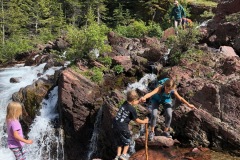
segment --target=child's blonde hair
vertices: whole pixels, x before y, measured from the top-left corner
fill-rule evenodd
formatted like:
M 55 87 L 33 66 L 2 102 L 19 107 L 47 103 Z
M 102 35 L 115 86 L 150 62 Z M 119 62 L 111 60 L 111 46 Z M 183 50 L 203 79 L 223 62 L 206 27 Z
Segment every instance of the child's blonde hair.
M 164 84 L 164 86 L 171 89 L 175 89 L 176 86 L 174 80 L 172 79 L 168 79 Z
M 138 93 L 134 90 L 130 90 L 132 91 L 128 91 L 127 94 L 127 101 L 131 102 L 138 99 L 139 97 Z
M 19 119 L 19 118 L 22 114 L 22 105 L 18 102 L 10 102 L 7 107 L 7 111 L 6 120 L 15 119 Z

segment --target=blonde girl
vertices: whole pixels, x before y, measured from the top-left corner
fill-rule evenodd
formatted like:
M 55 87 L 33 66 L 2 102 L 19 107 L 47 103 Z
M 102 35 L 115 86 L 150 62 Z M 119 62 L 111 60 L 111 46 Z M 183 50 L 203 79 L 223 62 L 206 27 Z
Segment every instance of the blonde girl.
M 188 103 L 184 98 L 180 96 L 175 88 L 176 88 L 175 83 L 172 79 L 168 79 L 164 84 L 163 86 L 160 86 L 156 88 L 151 92 L 140 98 L 140 101 L 144 102 L 149 98 L 156 94 L 158 94 L 159 99 L 158 100 L 158 104 L 162 104 L 164 108 L 165 112 L 164 114 L 165 116 L 165 122 L 164 135 L 165 135 L 170 138 L 172 138 L 171 137 L 168 131 L 169 131 L 171 122 L 172 120 L 172 112 L 173 102 L 172 98 L 173 96 L 177 98 L 177 99 L 185 104 L 192 109 L 196 109 L 194 105 Z M 151 122 L 151 130 L 149 134 L 149 140 L 153 140 L 154 134 L 154 129 L 156 125 L 157 115 L 158 110 L 158 106 L 156 106 L 156 107 L 152 109 L 152 114 L 150 124 Z
M 31 140 L 24 139 L 21 125 L 19 121 L 19 118 L 22 114 L 22 107 L 20 103 L 16 102 L 10 102 L 7 107 L 7 113 L 6 117 L 7 131 L 8 136 L 7 140 L 8 142 L 8 146 L 12 151 L 14 154 L 16 158 L 16 160 L 24 160 L 26 159 L 25 154 L 26 153 L 23 147 L 25 143 L 27 144 L 31 144 L 34 142 Z

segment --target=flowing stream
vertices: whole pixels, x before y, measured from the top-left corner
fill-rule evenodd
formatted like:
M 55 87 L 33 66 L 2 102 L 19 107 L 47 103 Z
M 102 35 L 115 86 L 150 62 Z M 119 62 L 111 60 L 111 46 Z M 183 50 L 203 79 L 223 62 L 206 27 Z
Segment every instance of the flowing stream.
M 92 136 L 90 142 L 89 149 L 87 157 L 87 160 L 91 160 L 92 156 L 97 152 L 98 148 L 97 149 L 98 143 L 98 138 L 99 132 L 101 128 L 102 116 L 102 107 L 101 107 L 98 112 L 96 118 L 94 125 L 94 128 Z M 96 154 L 95 156 L 97 156 Z
M 7 147 L 7 138 L 5 122 L 6 110 L 7 105 L 11 99 L 13 93 L 18 92 L 20 88 L 30 85 L 39 78 L 47 78 L 47 75 L 53 75 L 55 71 L 59 69 L 59 67 L 49 69 L 44 72 L 43 70 L 45 63 L 38 66 L 31 67 L 29 66 L 18 65 L 14 67 L 8 68 L 0 69 L 0 124 L 0 160 L 14 160 L 15 158 L 13 154 Z M 27 146 L 27 151 L 30 151 L 27 155 L 27 159 L 32 160 L 42 160 L 45 158 L 41 158 L 43 151 L 41 146 L 45 146 L 45 151 L 50 149 L 49 142 L 45 139 L 51 139 L 51 142 L 55 137 L 56 141 L 56 146 L 60 145 L 61 138 L 59 138 L 61 134 L 57 137 L 52 136 L 53 126 L 49 125 L 46 125 L 47 123 L 43 117 L 48 115 L 50 120 L 55 119 L 57 116 L 55 110 L 56 103 L 57 99 L 57 86 L 50 94 L 48 100 L 43 100 L 43 106 L 40 112 L 40 115 L 36 117 L 33 124 L 31 126 L 31 130 L 28 136 L 34 141 L 34 144 Z M 10 78 L 13 77 L 17 78 L 21 81 L 18 83 L 10 83 Z M 40 73 L 41 75 L 40 77 L 36 76 Z M 44 130 L 47 135 L 42 133 Z M 38 158 L 32 158 L 36 156 Z M 40 133 L 39 129 L 42 130 Z M 48 107 L 53 106 L 55 107 Z M 42 141 L 39 140 L 42 139 Z

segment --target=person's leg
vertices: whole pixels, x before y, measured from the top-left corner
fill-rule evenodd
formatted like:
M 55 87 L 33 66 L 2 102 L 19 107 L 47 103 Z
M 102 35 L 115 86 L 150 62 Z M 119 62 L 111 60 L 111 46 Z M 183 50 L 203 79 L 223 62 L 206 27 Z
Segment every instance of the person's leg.
M 173 112 L 172 107 L 166 107 L 165 110 L 165 126 L 164 131 L 167 132 L 169 131 L 172 119 L 172 110 Z
M 117 154 L 114 160 L 118 160 L 122 152 L 122 142 L 120 136 L 121 138 L 121 130 L 119 130 L 119 128 L 115 126 L 113 126 L 113 131 L 115 139 L 115 140 L 117 147 Z
M 129 144 L 128 146 L 124 146 L 123 148 L 123 152 L 120 156 L 119 158 L 122 160 L 128 160 L 129 159 L 129 155 L 127 155 L 127 152 L 129 148 Z
M 126 155 L 129 148 L 129 145 L 123 147 L 123 151 L 122 154 Z
M 119 146 L 117 148 L 117 156 L 120 156 L 122 152 L 122 148 L 123 147 Z
M 178 28 L 180 26 L 182 29 L 182 19 L 178 20 Z
M 182 23 L 181 19 L 179 20 L 174 20 L 174 22 L 175 34 L 178 35 L 178 30 L 180 24 L 181 27 L 181 21 Z
M 175 34 L 178 35 L 178 21 L 176 20 L 174 20 L 174 24 Z
M 181 22 L 183 30 L 186 28 L 186 23 L 187 23 L 185 19 L 182 19 L 182 22 Z
M 131 135 L 129 130 L 124 130 L 120 131 L 120 137 L 119 137 L 121 140 L 121 145 L 124 146 L 123 149 L 122 153 L 119 158 L 123 160 L 127 160 L 129 157 L 128 158 L 127 154 L 131 140 Z
M 153 107 L 152 111 L 150 124 L 151 128 L 151 132 L 152 130 L 154 133 L 154 128 L 155 128 L 158 116 L 158 109 L 159 105 L 156 103 L 152 103 L 152 107 Z
M 26 151 L 24 147 L 23 146 L 20 150 L 22 154 L 22 160 L 26 160 Z
M 19 146 L 19 148 L 10 148 L 12 152 L 13 152 L 16 159 L 17 160 L 23 160 L 21 159 L 25 160 L 25 159 L 22 154 L 22 150 Z M 25 154 L 25 153 L 24 152 L 24 154 Z

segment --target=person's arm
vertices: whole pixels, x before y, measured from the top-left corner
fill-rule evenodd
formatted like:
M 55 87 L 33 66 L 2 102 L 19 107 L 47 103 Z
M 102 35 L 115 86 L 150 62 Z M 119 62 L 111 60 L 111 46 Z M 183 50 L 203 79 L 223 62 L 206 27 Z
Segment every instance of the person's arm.
M 34 142 L 31 140 L 27 140 L 22 137 L 18 134 L 18 131 L 13 131 L 13 135 L 16 140 L 23 142 L 27 144 L 31 144 Z
M 143 120 L 142 120 L 138 118 L 134 121 L 141 124 L 145 124 L 148 123 L 149 119 L 147 118 L 146 118 Z
M 160 91 L 161 90 L 161 86 L 158 87 L 153 90 L 153 91 L 148 93 L 142 97 L 140 99 L 141 102 L 145 102 L 147 98 L 148 99 L 149 98 Z
M 187 102 L 184 98 L 180 96 L 176 90 L 174 90 L 174 94 L 177 99 L 188 106 L 189 108 L 193 109 L 197 109 L 195 106 Z

